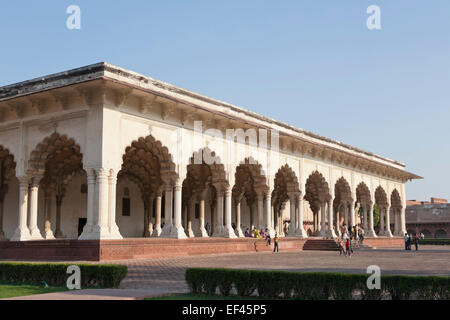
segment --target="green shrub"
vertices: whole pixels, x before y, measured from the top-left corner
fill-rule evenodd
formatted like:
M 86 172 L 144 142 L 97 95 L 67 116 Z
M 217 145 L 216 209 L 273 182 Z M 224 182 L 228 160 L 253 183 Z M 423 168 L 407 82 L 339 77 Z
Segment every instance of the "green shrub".
M 419 245 L 450 245 L 450 239 L 428 238 L 424 238 L 426 239 L 420 239 L 419 241 Z
M 297 272 L 244 270 L 226 269 L 213 269 L 200 268 L 186 270 L 186 278 L 192 293 L 215 293 L 218 288 L 222 295 L 229 295 L 234 285 L 239 296 L 250 296 L 256 292 L 260 298 L 289 298 L 319 300 L 335 299 L 340 300 L 349 300 L 359 298 L 366 300 L 379 300 L 384 298 L 399 299 L 450 299 L 450 277 L 426 276 L 405 276 L 389 275 L 381 276 L 381 289 L 375 289 L 371 290 L 367 288 L 367 281 L 368 275 L 360 274 L 351 274 L 316 272 L 301 273 Z
M 101 287 L 105 288 L 114 287 L 118 287 L 127 274 L 127 267 L 119 265 L 87 264 L 74 264 L 52 263 L 0 263 L 0 281 L 4 282 L 22 284 L 32 284 L 45 282 L 50 285 L 61 286 L 65 286 L 67 279 L 70 275 L 66 273 L 69 265 L 76 265 L 80 267 L 81 275 L 81 288 L 94 287 Z

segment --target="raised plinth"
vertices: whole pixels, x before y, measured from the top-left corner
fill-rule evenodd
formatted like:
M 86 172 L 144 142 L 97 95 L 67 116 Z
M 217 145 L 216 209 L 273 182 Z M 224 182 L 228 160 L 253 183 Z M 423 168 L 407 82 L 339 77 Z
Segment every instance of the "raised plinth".
M 64 239 L 16 242 L 8 241 L 0 241 L 0 259 L 20 260 L 77 261 L 103 261 L 137 259 L 169 257 L 210 254 L 273 251 L 273 242 L 269 247 L 264 239 L 244 238 L 227 239 L 223 238 L 196 238 L 184 239 L 140 238 L 131 238 L 118 240 L 76 240 Z M 281 238 L 279 244 L 280 252 L 293 251 L 300 251 L 304 249 L 306 241 L 314 240 L 314 238 L 303 239 L 299 238 Z M 364 243 L 375 247 L 403 247 L 403 238 L 393 238 L 366 238 Z M 328 241 L 318 239 L 315 241 Z

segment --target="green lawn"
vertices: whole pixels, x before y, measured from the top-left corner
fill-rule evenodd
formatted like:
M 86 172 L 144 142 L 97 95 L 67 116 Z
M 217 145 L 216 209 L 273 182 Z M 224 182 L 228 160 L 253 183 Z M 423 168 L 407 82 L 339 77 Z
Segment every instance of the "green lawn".
M 65 291 L 68 289 L 64 287 L 51 287 L 45 288 L 41 285 L 42 286 L 36 285 L 20 285 L 8 284 L 0 283 L 0 298 L 7 298 L 23 296 L 48 293 Z
M 184 294 L 180 294 L 164 296 L 161 297 L 147 298 L 144 300 L 263 300 L 263 299 L 256 297 L 251 297 L 229 296 L 212 295 L 204 294 L 199 294 L 188 293 Z

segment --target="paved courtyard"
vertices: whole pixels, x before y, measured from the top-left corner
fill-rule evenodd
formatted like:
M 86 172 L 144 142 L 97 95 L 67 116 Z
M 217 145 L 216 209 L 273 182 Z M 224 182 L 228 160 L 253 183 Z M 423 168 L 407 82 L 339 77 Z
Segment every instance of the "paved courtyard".
M 117 261 L 117 263 L 126 264 L 129 269 L 128 274 L 120 286 L 124 289 L 152 289 L 156 291 L 181 292 L 188 290 L 184 278 L 184 271 L 190 267 L 210 267 L 299 271 L 332 271 L 358 273 L 365 273 L 368 265 L 377 265 L 381 268 L 382 274 L 433 275 L 443 275 L 450 276 L 450 248 L 445 246 L 422 246 L 419 251 L 406 251 L 399 249 L 384 249 L 357 251 L 350 259 L 339 255 L 339 253 L 331 251 L 311 251 L 289 252 L 274 254 L 269 252 L 214 255 L 123 261 Z

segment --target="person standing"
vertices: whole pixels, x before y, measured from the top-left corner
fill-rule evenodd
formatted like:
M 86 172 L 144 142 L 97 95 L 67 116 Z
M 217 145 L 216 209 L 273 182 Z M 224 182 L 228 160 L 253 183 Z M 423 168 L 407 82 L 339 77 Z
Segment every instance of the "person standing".
M 418 251 L 418 246 L 419 238 L 418 234 L 415 234 L 414 239 L 415 250 Z
M 277 252 L 278 254 L 279 250 L 279 238 L 277 233 L 276 232 L 274 239 L 274 248 L 273 253 Z
M 404 238 L 405 246 L 405 250 L 408 250 L 408 239 L 409 237 L 407 233 L 405 233 Z

